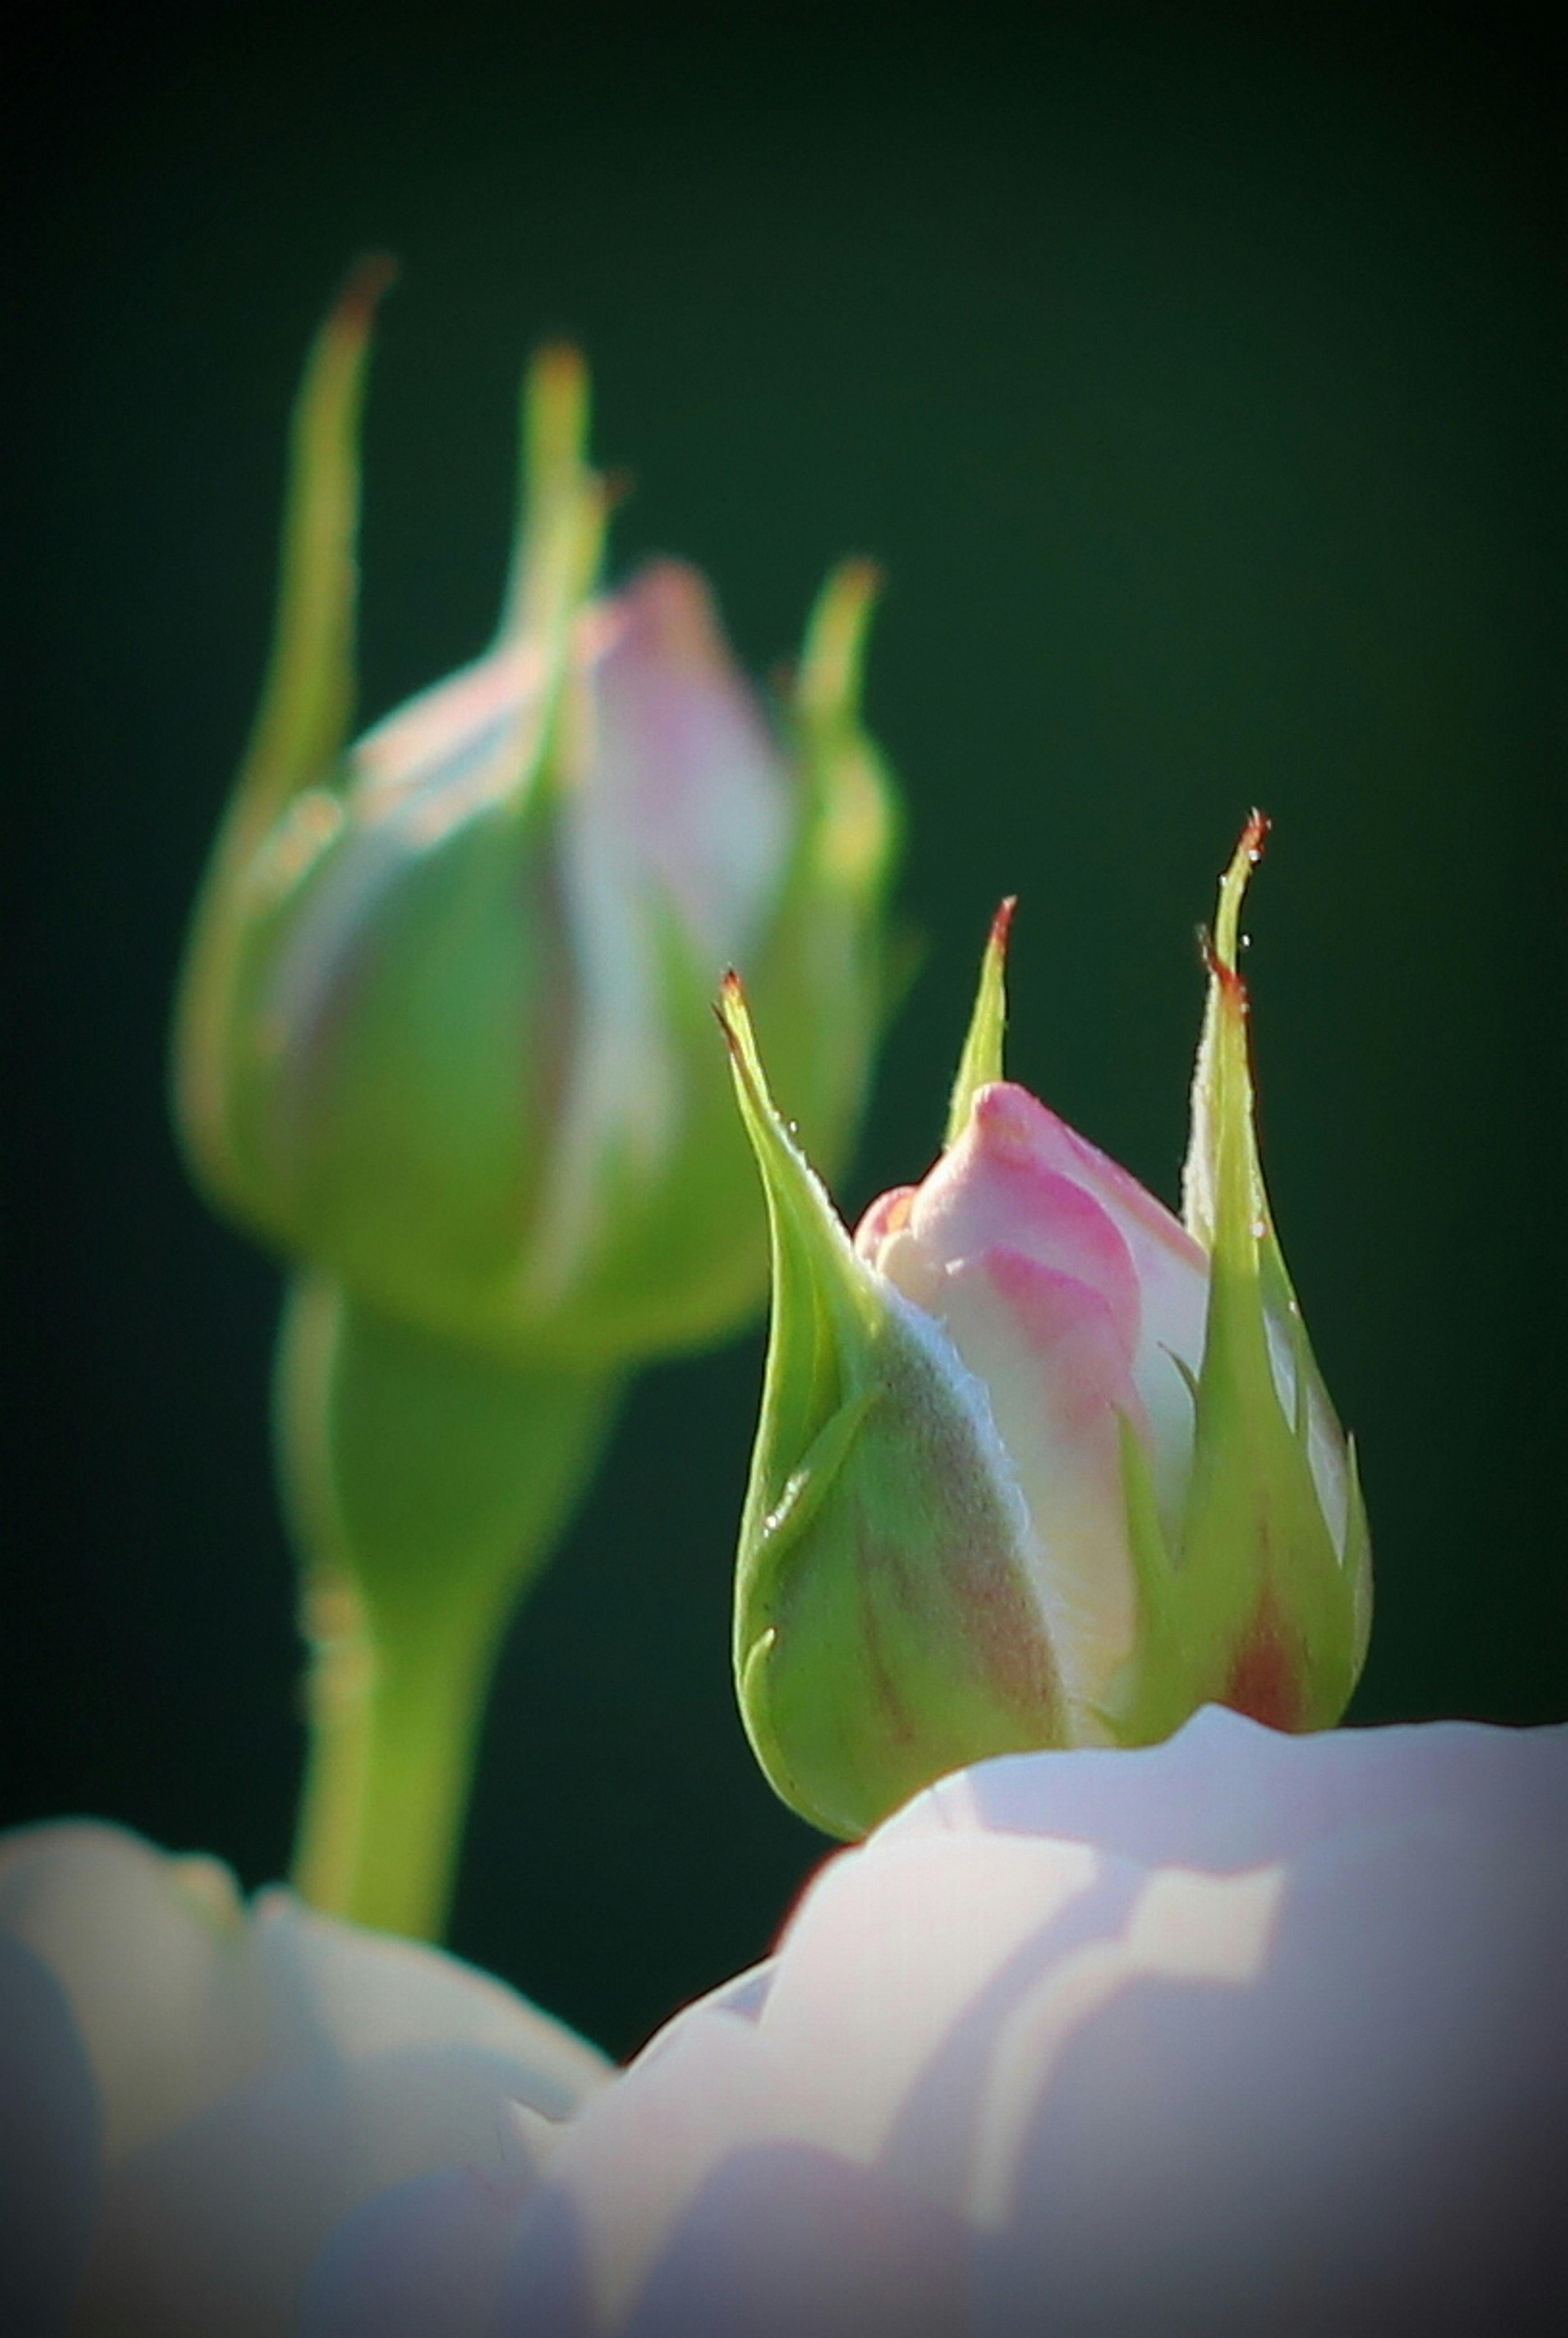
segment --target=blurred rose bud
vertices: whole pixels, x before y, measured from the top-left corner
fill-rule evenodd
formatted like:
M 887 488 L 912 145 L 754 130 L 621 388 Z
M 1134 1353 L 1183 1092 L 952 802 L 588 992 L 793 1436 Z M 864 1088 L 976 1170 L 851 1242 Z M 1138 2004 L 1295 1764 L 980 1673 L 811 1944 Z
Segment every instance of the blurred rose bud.
M 736 1581 L 735 1664 L 745 1724 L 766 1773 L 786 1802 L 831 1832 L 858 1835 L 931 1779 L 979 1756 L 1031 1747 L 1152 1743 L 1210 1701 L 1289 1731 L 1326 1727 L 1344 1711 L 1364 1659 L 1369 1617 L 1369 1542 L 1351 1454 L 1323 1390 L 1278 1246 L 1256 1155 L 1243 987 L 1236 971 L 1237 911 L 1263 827 L 1253 821 L 1223 882 L 1195 1087 L 1184 1223 L 1027 1093 L 1000 1077 L 1005 911 L 995 928 L 953 1103 L 946 1151 L 924 1182 L 874 1203 L 851 1243 L 770 1103 L 737 983 L 725 995 L 739 1094 L 767 1187 L 774 1234 L 774 1330 Z
M 566 2121 L 612 2073 L 597 2051 L 500 1983 L 438 1950 L 325 1918 L 278 1889 L 244 1907 L 228 1870 L 211 1858 L 170 1857 L 115 1826 L 75 1822 L 25 1829 L 0 1839 L 0 2327 L 23 2338 L 64 2330 L 152 2338 L 280 2338 L 293 2331 L 306 2271 L 333 2223 L 360 2200 L 454 2162 L 468 2162 L 498 2200 L 521 2205 Z
M 766 1276 L 766 1234 L 707 1007 L 720 972 L 741 963 L 812 1146 L 842 1159 L 858 1115 L 884 998 L 881 909 L 895 825 L 885 773 L 858 720 L 859 656 L 875 581 L 861 563 L 828 581 L 777 730 L 729 655 L 706 585 L 691 568 L 659 561 L 611 595 L 593 597 L 608 491 L 583 459 L 588 385 L 574 350 L 544 350 L 526 385 L 524 516 L 502 628 L 490 652 L 342 749 L 351 701 L 357 417 L 375 282 L 360 279 L 324 329 L 301 396 L 278 650 L 259 728 L 200 903 L 183 986 L 177 1056 L 181 1125 L 199 1178 L 222 1207 L 376 1306 L 438 1335 L 514 1358 L 604 1370 L 725 1333 L 758 1302 Z

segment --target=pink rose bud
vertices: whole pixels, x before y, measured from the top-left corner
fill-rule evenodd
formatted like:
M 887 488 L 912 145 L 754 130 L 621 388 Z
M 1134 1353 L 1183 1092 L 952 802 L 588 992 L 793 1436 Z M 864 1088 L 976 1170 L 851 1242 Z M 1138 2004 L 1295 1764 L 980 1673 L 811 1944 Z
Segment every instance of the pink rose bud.
M 513 573 L 498 634 L 485 653 L 347 743 L 352 693 L 358 417 L 371 309 L 381 273 L 358 275 L 322 333 L 300 399 L 277 654 L 257 730 L 198 907 L 181 996 L 175 1060 L 180 1124 L 196 1176 L 224 1209 L 371 1308 L 434 1337 L 522 1364 L 609 1371 L 730 1332 L 762 1300 L 768 1261 L 754 1180 L 708 1011 L 725 965 L 743 965 L 814 1144 L 840 1158 L 857 1124 L 885 1004 L 883 905 L 897 827 L 890 784 L 858 716 L 860 661 L 877 579 L 864 561 L 843 563 L 819 598 L 790 696 L 777 721 L 732 658 L 707 585 L 692 567 L 660 560 L 612 593 L 596 589 L 612 489 L 587 460 L 588 380 L 575 349 L 542 350 L 525 384 L 524 483 Z
M 943 1154 L 922 1183 L 881 1196 L 849 1241 L 769 1101 L 737 985 L 726 997 L 739 1089 L 769 1194 L 774 1230 L 775 1311 L 768 1378 L 738 1569 L 735 1655 L 742 1707 L 759 1759 L 785 1800 L 831 1832 L 858 1834 L 931 1779 L 977 1756 L 1034 1747 L 1153 1743 L 1210 1701 L 1287 1731 L 1328 1726 L 1345 1708 L 1364 1657 L 1369 1617 L 1368 1541 L 1352 1459 L 1318 1377 L 1273 1232 L 1256 1153 L 1235 920 L 1263 827 L 1255 817 L 1223 882 L 1194 1096 L 1185 1223 L 1027 1092 L 1000 1076 L 1007 904 L 995 925 Z

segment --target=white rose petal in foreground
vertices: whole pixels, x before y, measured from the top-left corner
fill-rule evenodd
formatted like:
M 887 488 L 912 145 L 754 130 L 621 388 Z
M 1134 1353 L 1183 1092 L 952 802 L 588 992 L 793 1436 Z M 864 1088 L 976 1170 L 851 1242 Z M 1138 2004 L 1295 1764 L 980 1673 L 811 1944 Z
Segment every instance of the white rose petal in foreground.
M 407 2178 L 458 2162 L 514 2208 L 526 2197 L 554 2131 L 610 2074 L 597 2052 L 499 1983 L 436 1950 L 317 1915 L 279 1889 L 243 1907 L 228 1870 L 206 1858 L 171 1858 L 114 1826 L 75 1822 L 28 1829 L 0 1841 L 0 2329 L 16 2338 L 265 2338 L 294 2329 L 304 2277 L 326 2234 L 357 2203 Z
M 544 2180 L 519 2204 L 458 2166 L 366 2202 L 331 2237 L 311 2277 L 302 2338 L 1399 2338 L 1568 2328 L 1568 1734 L 1448 1724 L 1288 1738 L 1210 1706 L 1161 1747 L 1008 1756 L 945 1779 L 818 1875 L 769 1963 L 680 2015 L 567 2131 Z

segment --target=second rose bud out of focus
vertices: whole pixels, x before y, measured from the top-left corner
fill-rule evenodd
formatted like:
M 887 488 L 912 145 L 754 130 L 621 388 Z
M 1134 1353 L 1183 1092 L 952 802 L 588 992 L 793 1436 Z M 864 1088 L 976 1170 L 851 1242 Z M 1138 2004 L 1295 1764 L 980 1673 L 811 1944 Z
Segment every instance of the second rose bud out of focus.
M 200 1182 L 228 1212 L 393 1318 L 505 1359 L 610 1371 L 729 1332 L 762 1296 L 766 1238 L 708 1007 L 719 970 L 740 963 L 813 1152 L 837 1161 L 853 1135 L 884 1001 L 881 909 L 895 832 L 888 787 L 858 715 L 859 656 L 875 581 L 864 564 L 848 563 L 827 584 L 777 731 L 727 652 L 706 585 L 691 568 L 661 560 L 611 595 L 594 594 L 609 491 L 584 459 L 588 384 L 575 350 L 543 350 L 525 385 L 524 506 L 504 619 L 493 648 L 344 749 L 352 704 L 358 418 L 377 270 L 362 270 L 322 332 L 300 401 L 279 634 L 268 697 L 200 902 L 183 985 L 177 1046 L 178 1117 Z
M 1239 909 L 1265 825 L 1255 814 L 1220 888 L 1181 1219 L 1001 1071 L 1006 909 L 994 929 L 941 1156 L 921 1184 L 883 1195 L 850 1239 L 772 1106 L 738 980 L 725 993 L 738 1090 L 769 1196 L 774 1243 L 774 1331 L 737 1575 L 734 1658 L 742 1711 L 758 1757 L 784 1800 L 830 1832 L 858 1835 L 936 1777 L 977 1758 L 1037 1747 L 1156 1743 L 1210 1702 L 1288 1731 L 1330 1726 L 1347 1705 L 1365 1655 L 1371 1605 L 1367 1531 L 1353 1461 L 1318 1371 L 1275 1233 L 1256 1148 L 1245 992 L 1237 967 Z

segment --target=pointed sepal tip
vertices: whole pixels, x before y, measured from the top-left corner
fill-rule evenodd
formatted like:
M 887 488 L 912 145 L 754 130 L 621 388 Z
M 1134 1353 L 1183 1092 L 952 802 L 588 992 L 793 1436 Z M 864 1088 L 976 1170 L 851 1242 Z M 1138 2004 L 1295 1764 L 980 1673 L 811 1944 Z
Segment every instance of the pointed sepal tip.
M 1004 897 L 994 915 L 983 957 L 975 999 L 951 1095 L 942 1149 L 949 1150 L 965 1131 L 978 1090 L 1004 1078 L 1004 1045 L 1006 1014 L 1005 960 L 1017 897 Z

